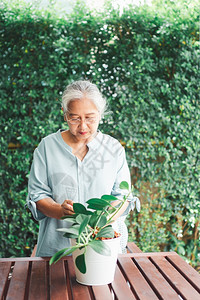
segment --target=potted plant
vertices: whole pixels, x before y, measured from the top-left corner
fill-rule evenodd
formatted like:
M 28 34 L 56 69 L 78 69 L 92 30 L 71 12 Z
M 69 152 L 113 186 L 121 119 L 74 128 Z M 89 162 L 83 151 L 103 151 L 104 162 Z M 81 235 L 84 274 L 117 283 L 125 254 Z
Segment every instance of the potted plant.
M 110 283 L 113 280 L 120 241 L 120 235 L 114 231 L 112 224 L 116 215 L 126 202 L 132 192 L 133 188 L 129 189 L 129 184 L 125 181 L 121 181 L 119 188 L 127 190 L 126 194 L 122 200 L 110 195 L 104 195 L 100 198 L 93 198 L 87 201 L 87 208 L 83 205 L 79 203 L 73 203 L 74 214 L 63 217 L 63 219 L 67 219 L 67 221 L 71 223 L 71 228 L 61 228 L 56 230 L 63 232 L 64 236 L 71 239 L 71 247 L 60 250 L 50 259 L 50 264 L 55 263 L 63 257 L 72 254 L 75 265 L 76 277 L 77 281 L 83 284 L 92 285 L 97 285 Z M 117 201 L 118 205 L 113 206 L 113 202 Z M 104 267 L 102 258 L 104 260 L 106 265 Z M 101 271 L 103 272 L 101 281 Z

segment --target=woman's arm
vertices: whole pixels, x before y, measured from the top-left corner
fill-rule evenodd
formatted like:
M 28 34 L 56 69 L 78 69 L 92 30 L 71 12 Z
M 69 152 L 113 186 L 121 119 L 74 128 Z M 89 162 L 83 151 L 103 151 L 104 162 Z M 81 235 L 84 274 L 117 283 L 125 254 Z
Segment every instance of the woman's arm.
M 38 210 L 48 217 L 54 218 L 56 219 L 60 219 L 64 216 L 67 215 L 71 215 L 74 213 L 73 208 L 73 201 L 71 200 L 66 200 L 61 204 L 57 203 L 51 198 L 45 198 L 36 202 L 36 206 Z

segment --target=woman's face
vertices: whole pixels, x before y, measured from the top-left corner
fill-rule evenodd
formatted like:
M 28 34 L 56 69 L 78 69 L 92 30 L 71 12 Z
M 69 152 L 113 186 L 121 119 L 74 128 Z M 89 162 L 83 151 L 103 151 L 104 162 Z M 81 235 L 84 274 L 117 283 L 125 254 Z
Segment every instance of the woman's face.
M 71 133 L 78 141 L 91 140 L 95 135 L 96 134 L 100 119 L 100 115 L 95 105 L 91 100 L 86 97 L 82 99 L 80 99 L 74 100 L 70 102 L 68 107 L 68 111 L 66 114 L 66 119 Z

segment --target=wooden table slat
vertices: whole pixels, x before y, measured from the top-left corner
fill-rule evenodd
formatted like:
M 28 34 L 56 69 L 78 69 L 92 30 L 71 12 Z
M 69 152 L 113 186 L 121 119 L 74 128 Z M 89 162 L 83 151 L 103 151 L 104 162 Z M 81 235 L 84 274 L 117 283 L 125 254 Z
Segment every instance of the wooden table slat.
M 11 262 L 4 262 L 0 264 L 0 299 L 2 299 L 5 291 L 6 291 L 6 287 L 7 287 L 9 283 L 8 279 L 9 273 L 11 269 Z
M 129 242 L 127 244 L 127 250 L 132 253 L 142 253 L 142 251 L 135 243 Z
M 198 272 L 186 262 L 184 261 L 183 260 L 180 256 L 176 255 L 174 256 L 167 257 L 167 258 L 179 271 L 190 283 L 191 284 L 195 287 L 195 288 L 200 294 L 200 276 Z M 180 265 L 181 267 L 181 268 L 179 267 Z
M 134 254 L 134 257 L 146 256 L 148 257 L 153 256 L 165 256 L 163 257 L 175 256 L 173 255 L 177 253 L 172 251 L 170 252 L 153 252 L 143 253 L 145 252 L 138 253 L 138 252 L 136 253 L 119 254 L 119 258 L 121 256 L 123 257 L 124 255 L 128 257 L 132 257 L 133 254 Z M 15 258 L 10 257 L 12 258 L 0 258 L 0 262 L 8 262 L 25 261 L 31 261 L 29 262 L 36 261 L 49 261 L 49 257 L 21 257 Z
M 95 298 L 95 300 L 102 300 L 104 299 L 109 300 L 113 300 L 113 297 L 111 292 L 108 286 L 109 285 L 101 285 L 99 286 L 92 286 L 93 293 Z
M 152 299 L 150 300 L 158 299 L 158 298 L 149 285 L 143 278 L 143 276 L 136 266 L 136 265 L 132 263 L 132 259 L 128 257 L 124 257 L 120 256 L 118 260 L 119 262 L 119 267 L 125 269 L 127 278 L 132 288 L 133 289 L 140 300 L 147 300 Z
M 32 265 L 30 282 L 29 293 L 29 300 L 35 300 L 37 294 L 37 299 L 47 299 L 48 297 L 47 275 L 46 268 L 46 262 L 44 261 L 33 261 Z
M 176 292 L 169 284 L 162 275 L 157 269 L 151 262 L 148 258 L 149 257 L 137 257 L 139 258 L 134 258 L 139 268 L 143 274 L 143 275 L 152 287 L 152 288 L 158 296 L 158 298 L 167 300 L 170 299 L 176 300 L 180 300 L 180 299 Z
M 55 300 L 69 300 L 68 292 L 69 294 L 70 292 L 70 290 L 68 286 L 67 285 L 65 269 L 64 260 L 61 260 L 55 264 L 51 265 L 49 274 L 50 280 L 50 299 Z
M 141 252 L 143 253 L 133 253 L 119 254 L 118 257 L 142 257 L 140 256 L 145 257 L 152 257 L 157 256 L 161 257 L 161 256 L 165 257 L 168 256 L 166 257 L 177 255 L 176 252 L 145 252 L 147 253 Z
M 91 296 L 90 290 L 89 290 L 88 286 L 80 284 L 76 281 L 75 272 L 74 264 L 72 260 L 68 260 L 67 263 L 69 272 L 69 276 L 72 290 L 73 296 L 73 300 L 88 300 L 92 299 Z
M 129 300 L 133 299 L 134 300 L 138 300 L 132 292 L 129 285 L 128 284 L 123 275 L 118 265 L 117 264 L 115 275 L 114 281 L 111 284 L 112 290 L 113 288 L 114 294 L 118 295 L 117 296 L 117 299 L 120 300 L 129 299 Z
M 25 262 L 16 262 L 14 266 L 12 267 L 14 267 L 7 295 L 7 300 L 20 299 L 24 299 L 26 290 L 27 280 L 29 267 L 29 263 L 24 261 Z
M 154 256 L 151 261 L 154 261 L 161 272 L 167 279 L 171 286 L 172 286 L 176 289 L 178 294 L 184 299 L 198 300 L 200 299 L 200 295 L 190 284 L 169 262 L 165 257 Z

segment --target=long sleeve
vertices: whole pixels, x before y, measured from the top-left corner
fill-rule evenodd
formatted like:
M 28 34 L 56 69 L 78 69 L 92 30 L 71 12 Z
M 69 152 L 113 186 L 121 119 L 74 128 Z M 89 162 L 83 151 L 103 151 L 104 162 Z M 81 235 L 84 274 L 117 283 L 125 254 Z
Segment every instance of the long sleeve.
M 45 160 L 45 155 L 44 146 L 42 142 L 41 143 L 38 148 L 35 149 L 34 154 L 33 160 L 29 177 L 28 190 L 27 202 L 27 206 L 31 211 L 33 215 L 33 216 L 36 220 L 40 220 L 46 217 L 46 216 L 39 211 L 36 207 L 36 202 L 44 198 L 52 197 L 52 193 L 50 188 L 48 185 L 47 166 Z

